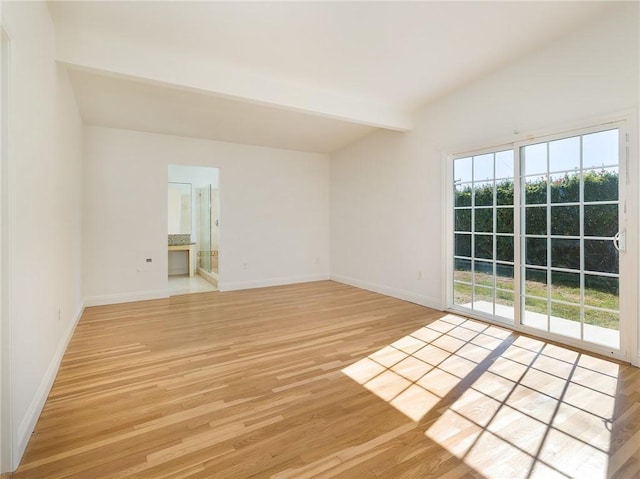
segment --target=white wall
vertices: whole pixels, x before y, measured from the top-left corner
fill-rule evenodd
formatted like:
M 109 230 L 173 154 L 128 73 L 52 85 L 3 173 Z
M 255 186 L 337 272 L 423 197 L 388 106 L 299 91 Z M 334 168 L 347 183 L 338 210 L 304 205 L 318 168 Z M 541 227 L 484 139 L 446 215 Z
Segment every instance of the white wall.
M 329 158 L 324 155 L 98 127 L 86 127 L 85 132 L 84 258 L 85 290 L 87 304 L 98 304 L 166 296 L 167 292 L 167 168 L 169 164 L 219 167 L 221 193 L 220 290 L 227 290 L 263 286 L 329 278 Z M 142 271 L 145 258 L 154 259 L 147 271 Z
M 2 2 L 2 23 L 10 39 L 9 92 L 9 159 L 10 212 L 2 221 L 8 221 L 11 268 L 8 289 L 3 291 L 3 301 L 10 297 L 11 356 L 10 361 L 11 382 L 13 466 L 17 466 L 50 388 L 69 337 L 82 311 L 81 244 L 82 154 L 82 126 L 71 87 L 65 71 L 57 66 L 54 60 L 54 32 L 46 4 L 42 2 Z
M 447 183 L 443 183 L 444 154 L 462 152 L 470 148 L 488 147 L 521 138 L 528 132 L 562 125 L 638 107 L 638 3 L 628 3 L 612 15 L 537 52 L 420 110 L 414 117 L 415 128 L 409 133 L 378 132 L 332 155 L 331 170 L 331 275 L 334 279 L 436 307 L 443 307 L 441 274 L 446 261 L 442 256 L 444 192 Z M 515 128 L 524 134 L 513 136 Z M 423 280 L 418 280 L 418 271 L 423 273 Z

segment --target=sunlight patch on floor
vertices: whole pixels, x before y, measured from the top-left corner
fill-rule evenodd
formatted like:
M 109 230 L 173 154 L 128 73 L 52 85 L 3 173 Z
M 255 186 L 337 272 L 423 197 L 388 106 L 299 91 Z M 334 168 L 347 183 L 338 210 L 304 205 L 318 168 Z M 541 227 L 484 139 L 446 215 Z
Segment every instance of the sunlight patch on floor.
M 342 370 L 345 374 L 413 420 L 418 421 L 447 394 L 472 370 L 491 353 L 492 349 L 511 333 L 507 331 L 452 315 L 448 315 L 408 335 L 353 364 Z
M 551 478 L 553 477 L 606 479 L 611 435 L 611 422 L 614 411 L 618 365 L 529 338 L 520 337 L 471 385 L 425 433 L 428 437 L 447 449 L 487 478 Z M 459 428 L 464 424 L 466 433 L 463 442 L 451 434 L 452 424 Z
M 343 369 L 343 373 L 414 421 L 419 421 L 434 408 L 440 416 L 425 430 L 425 436 L 439 444 L 488 479 L 513 478 L 606 478 L 619 365 L 522 335 L 516 338 L 507 330 L 450 314 L 410 334 Z

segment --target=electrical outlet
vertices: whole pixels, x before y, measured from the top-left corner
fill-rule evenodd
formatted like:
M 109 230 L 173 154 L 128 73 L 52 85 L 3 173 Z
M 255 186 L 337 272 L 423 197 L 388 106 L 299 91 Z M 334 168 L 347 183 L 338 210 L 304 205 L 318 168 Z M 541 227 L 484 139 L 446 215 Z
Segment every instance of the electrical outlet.
M 61 308 L 62 307 L 58 306 L 58 319 L 60 322 L 61 318 Z
M 247 262 L 243 262 L 242 265 L 244 270 L 247 270 L 248 268 L 248 264 Z
M 418 271 L 417 275 L 417 279 L 420 280 L 424 279 L 423 278 L 423 275 L 422 271 Z
M 315 264 L 319 265 L 320 263 L 320 258 L 318 255 L 315 259 Z

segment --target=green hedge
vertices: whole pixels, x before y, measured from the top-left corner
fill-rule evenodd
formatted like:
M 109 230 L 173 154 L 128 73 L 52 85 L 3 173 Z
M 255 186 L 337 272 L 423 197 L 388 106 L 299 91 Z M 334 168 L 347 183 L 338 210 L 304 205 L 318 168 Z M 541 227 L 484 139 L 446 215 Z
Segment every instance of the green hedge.
M 581 184 L 579 174 L 567 174 L 548 183 L 545 177 L 526 182 L 524 190 L 525 210 L 524 233 L 528 235 L 547 235 L 547 195 L 550 195 L 551 234 L 562 236 L 578 236 L 580 232 L 580 209 L 577 205 L 563 206 L 558 203 L 579 202 Z M 496 214 L 496 226 L 496 234 L 513 234 L 513 216 L 514 186 L 512 181 L 505 180 L 495 184 L 495 196 L 493 184 L 487 184 L 473 190 L 470 184 L 455 189 L 455 206 L 464 208 L 455 210 L 455 228 L 457 232 L 494 233 L 494 210 Z M 584 205 L 583 225 L 585 237 L 613 237 L 618 230 L 618 206 L 614 204 Z M 619 174 L 605 170 L 586 172 L 583 176 L 583 193 L 585 202 L 598 202 L 617 201 Z M 585 269 L 590 271 L 618 273 L 618 254 L 610 240 L 586 239 L 584 243 Z M 573 239 L 553 239 L 551 247 L 551 266 L 575 269 L 579 269 L 580 241 Z M 525 248 L 526 264 L 547 266 L 547 243 L 545 239 L 527 238 Z M 492 260 L 493 251 L 492 237 L 476 234 L 475 258 Z M 497 236 L 496 260 L 513 261 L 513 239 L 507 236 Z M 455 248 L 458 256 L 471 256 L 471 235 L 457 234 Z M 475 192 L 475 217 L 473 226 L 470 207 Z M 608 291 L 610 282 L 604 282 L 604 289 Z M 491 208 L 477 208 L 484 206 Z

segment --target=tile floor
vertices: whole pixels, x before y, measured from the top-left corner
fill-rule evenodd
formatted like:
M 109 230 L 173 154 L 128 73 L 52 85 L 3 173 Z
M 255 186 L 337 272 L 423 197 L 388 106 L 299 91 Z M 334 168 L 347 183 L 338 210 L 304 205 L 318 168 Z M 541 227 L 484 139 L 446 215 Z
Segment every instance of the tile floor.
M 216 287 L 198 275 L 191 277 L 184 275 L 172 275 L 168 277 L 168 287 L 171 292 L 170 295 L 176 295 L 206 292 L 217 291 Z

